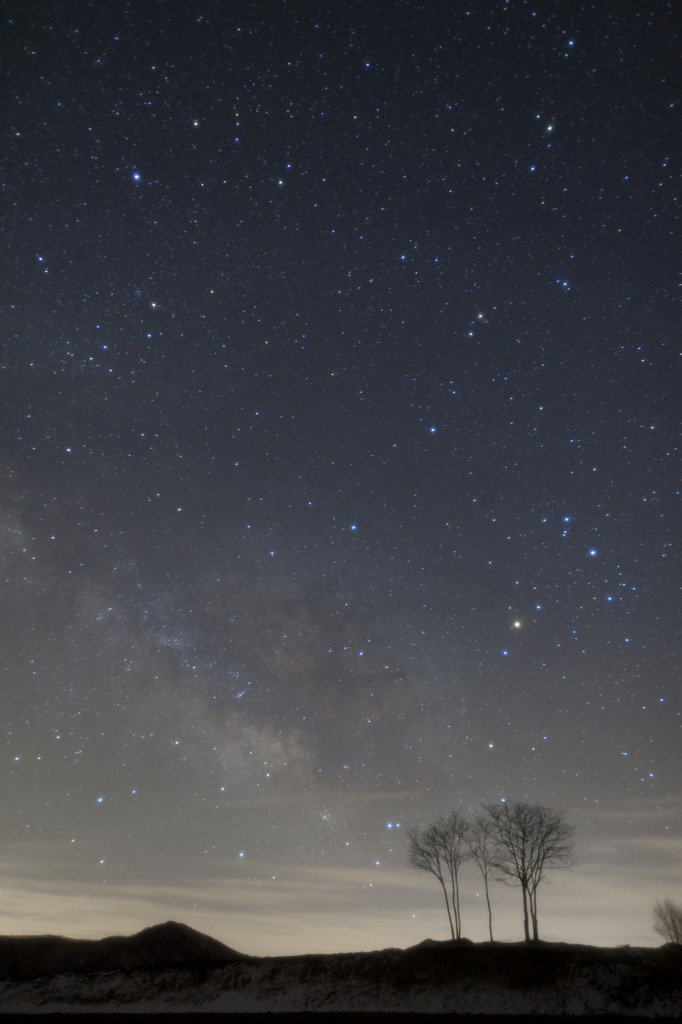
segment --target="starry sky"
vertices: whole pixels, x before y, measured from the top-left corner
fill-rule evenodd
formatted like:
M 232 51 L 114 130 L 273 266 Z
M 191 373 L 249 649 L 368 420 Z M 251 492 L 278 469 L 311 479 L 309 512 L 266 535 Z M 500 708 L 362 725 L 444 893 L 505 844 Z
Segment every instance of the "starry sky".
M 659 944 L 650 926 L 654 900 L 679 894 L 682 821 L 680 650 L 680 18 L 673 2 L 509 0 L 259 0 L 7 2 L 2 5 L 2 236 L 0 408 L 1 710 L 3 779 L 0 914 L 4 932 L 103 936 L 179 919 L 249 953 L 279 953 L 400 946 L 449 933 L 437 884 L 407 867 L 404 831 L 454 809 L 475 816 L 482 801 L 521 799 L 561 808 L 577 829 L 576 868 L 553 875 L 539 902 L 541 935 L 577 942 Z M 482 940 L 488 928 L 475 867 L 463 873 L 463 934 Z M 495 886 L 492 905 L 499 937 L 522 937 L 519 892 Z

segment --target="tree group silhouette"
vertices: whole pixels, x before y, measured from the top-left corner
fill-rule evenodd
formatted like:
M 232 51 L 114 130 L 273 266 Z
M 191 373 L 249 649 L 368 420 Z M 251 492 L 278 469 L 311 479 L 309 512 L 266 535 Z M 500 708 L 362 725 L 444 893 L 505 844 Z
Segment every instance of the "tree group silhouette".
M 504 802 L 496 805 L 484 804 L 482 813 L 472 821 L 456 811 L 424 827 L 414 827 L 407 831 L 408 862 L 413 868 L 431 873 L 438 880 L 444 895 L 452 939 L 459 939 L 462 935 L 460 896 L 460 871 L 463 864 L 470 860 L 476 864 L 484 881 L 490 940 L 493 941 L 492 914 L 490 895 L 490 881 L 497 881 L 520 887 L 522 895 L 524 935 L 526 941 L 539 940 L 537 895 L 539 886 L 549 869 L 569 867 L 572 861 L 574 827 L 567 822 L 562 811 L 536 804 L 521 802 Z

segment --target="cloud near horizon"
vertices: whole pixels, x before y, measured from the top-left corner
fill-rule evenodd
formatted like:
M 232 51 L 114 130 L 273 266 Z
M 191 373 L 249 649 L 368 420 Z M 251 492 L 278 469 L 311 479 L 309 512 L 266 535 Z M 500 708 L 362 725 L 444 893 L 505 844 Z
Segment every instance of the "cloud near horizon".
M 223 876 L 219 860 L 201 866 L 206 877 L 165 885 L 148 874 L 135 882 L 107 883 L 97 879 L 94 867 L 77 879 L 68 877 L 68 865 L 56 849 L 54 861 L 33 860 L 30 844 L 16 844 L 0 867 L 0 906 L 5 934 L 51 933 L 96 939 L 111 934 L 130 934 L 166 919 L 177 919 L 243 952 L 261 955 L 382 948 L 389 945 L 409 946 L 427 937 L 448 938 L 441 893 L 434 879 L 403 868 L 364 867 L 310 867 L 262 862 L 231 866 Z M 552 872 L 540 894 L 540 925 L 543 938 L 599 945 L 658 945 L 650 923 L 654 901 L 673 894 L 679 874 L 679 840 L 667 836 L 654 841 L 637 837 L 611 850 L 596 842 L 579 846 L 579 861 L 572 870 Z M 496 939 L 514 940 L 522 938 L 520 893 L 514 888 L 496 885 L 491 889 Z M 487 938 L 483 897 L 473 865 L 467 865 L 462 874 L 463 933 L 477 941 Z

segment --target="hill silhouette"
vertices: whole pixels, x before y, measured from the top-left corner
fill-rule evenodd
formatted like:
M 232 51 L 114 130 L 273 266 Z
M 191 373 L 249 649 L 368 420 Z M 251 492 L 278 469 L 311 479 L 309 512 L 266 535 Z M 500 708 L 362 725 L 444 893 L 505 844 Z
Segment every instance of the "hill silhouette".
M 214 962 L 238 959 L 242 955 L 220 942 L 183 924 L 169 921 L 145 929 L 131 936 L 111 936 L 99 940 L 75 939 L 49 935 L 37 936 L 0 936 L 0 979 L 19 980 L 68 973 L 86 974 L 106 970 L 117 970 L 137 967 Z

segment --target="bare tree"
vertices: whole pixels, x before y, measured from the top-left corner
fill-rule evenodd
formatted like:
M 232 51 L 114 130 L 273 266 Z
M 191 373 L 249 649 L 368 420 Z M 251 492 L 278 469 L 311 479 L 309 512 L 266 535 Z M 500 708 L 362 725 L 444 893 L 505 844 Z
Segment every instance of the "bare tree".
M 452 939 L 456 938 L 455 933 L 446 882 L 447 867 L 443 859 L 442 850 L 440 842 L 435 826 L 431 825 L 425 828 L 414 827 L 407 830 L 407 840 L 408 862 L 411 867 L 433 874 L 441 886 L 444 895 Z
M 495 846 L 494 861 L 496 871 L 507 884 L 519 885 L 522 891 L 524 922 L 524 935 L 527 942 L 531 939 L 530 927 L 532 923 L 532 939 L 538 940 L 537 890 L 548 868 L 570 867 L 575 828 L 567 823 L 562 812 L 551 808 L 519 802 L 497 804 L 484 806 L 486 813 L 486 826 Z
M 493 942 L 492 912 L 489 889 L 490 881 L 494 879 L 495 863 L 495 847 L 488 828 L 486 820 L 479 816 L 474 823 L 470 826 L 465 837 L 471 858 L 477 865 L 481 873 L 484 883 L 486 901 L 488 913 L 488 921 L 490 941 Z
M 671 899 L 667 898 L 662 902 L 657 900 L 653 912 L 653 928 L 655 932 L 663 937 L 666 942 L 682 944 L 682 907 L 677 906 Z
M 440 818 L 435 824 L 442 852 L 443 859 L 447 867 L 451 890 L 451 900 L 455 925 L 456 939 L 461 938 L 462 931 L 461 926 L 460 896 L 459 889 L 459 871 L 464 861 L 470 858 L 470 852 L 465 840 L 469 827 L 469 823 L 460 812 L 454 811 L 446 818 Z
M 470 855 L 465 840 L 468 824 L 465 818 L 458 812 L 453 812 L 446 818 L 442 816 L 432 824 L 424 828 L 413 828 L 408 830 L 407 837 L 408 862 L 414 869 L 427 871 L 436 877 L 443 891 L 452 938 L 461 938 L 461 919 L 459 889 L 459 872 L 462 864 Z

